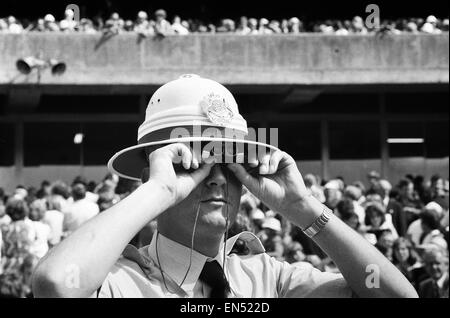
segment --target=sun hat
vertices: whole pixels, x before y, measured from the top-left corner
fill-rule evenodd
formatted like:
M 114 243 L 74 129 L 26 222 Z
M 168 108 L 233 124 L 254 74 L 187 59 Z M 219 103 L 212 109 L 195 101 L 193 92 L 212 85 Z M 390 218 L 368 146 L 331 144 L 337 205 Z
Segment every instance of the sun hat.
M 155 91 L 149 102 L 146 110 L 145 119 L 138 129 L 137 145 L 126 148 L 116 153 L 108 162 L 108 170 L 122 177 L 140 181 L 143 169 L 148 167 L 148 153 L 164 145 L 180 142 L 184 143 L 201 142 L 209 143 L 216 142 L 229 144 L 234 148 L 236 144 L 247 152 L 254 148 L 258 147 L 258 154 L 262 151 L 275 151 L 279 148 L 263 142 L 257 142 L 255 136 L 249 136 L 246 120 L 239 114 L 238 106 L 233 96 L 229 90 L 217 82 L 194 74 L 185 74 L 176 79 L 165 84 Z

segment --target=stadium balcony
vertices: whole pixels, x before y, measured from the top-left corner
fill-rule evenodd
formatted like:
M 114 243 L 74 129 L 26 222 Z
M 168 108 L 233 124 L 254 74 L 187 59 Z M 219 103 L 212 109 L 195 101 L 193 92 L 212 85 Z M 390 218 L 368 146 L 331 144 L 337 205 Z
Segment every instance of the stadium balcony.
M 0 34 L 0 86 L 4 89 L 11 84 L 70 85 L 160 85 L 184 73 L 197 73 L 229 85 L 298 85 L 405 84 L 449 83 L 449 33 L 438 35 L 419 34 L 411 35 L 390 35 L 386 34 L 341 36 L 316 34 L 252 36 L 199 34 L 184 36 L 169 36 L 162 38 L 142 38 L 135 33 L 106 36 L 99 34 L 31 33 L 21 34 Z M 21 58 L 37 55 L 66 62 L 67 71 L 62 76 L 52 76 L 50 72 L 41 72 L 40 76 L 19 74 L 15 62 Z

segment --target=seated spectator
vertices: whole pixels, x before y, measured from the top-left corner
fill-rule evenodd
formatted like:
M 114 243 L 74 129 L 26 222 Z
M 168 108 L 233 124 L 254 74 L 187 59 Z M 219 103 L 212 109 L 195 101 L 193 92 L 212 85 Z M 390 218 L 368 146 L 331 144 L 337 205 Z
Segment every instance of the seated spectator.
M 435 245 L 443 249 L 448 249 L 447 243 L 443 235 L 440 230 L 440 223 L 441 215 L 434 210 L 430 209 L 425 209 L 420 215 L 422 233 L 419 240 L 419 246 L 424 245 L 426 246 L 431 245 Z
M 418 289 L 419 296 L 422 298 L 449 298 L 449 270 L 448 265 L 449 259 L 447 250 L 434 246 L 425 250 L 422 257 L 427 273 L 428 271 L 429 278 L 421 282 Z
M 362 195 L 362 194 L 361 190 L 357 187 L 352 185 L 350 185 L 345 188 L 343 196 L 344 200 L 347 199 L 351 201 L 353 206 L 352 208 L 352 212 L 353 212 L 358 216 L 358 220 L 360 224 L 363 224 L 365 219 L 365 210 L 359 202 Z
M 342 194 L 341 183 L 337 180 L 331 180 L 325 184 L 324 189 L 325 200 L 324 204 L 329 208 L 334 211 L 337 205 L 340 201 L 341 200 L 343 195 Z
M 420 217 L 409 225 L 407 232 L 407 236 L 415 246 L 421 245 L 420 244 L 420 240 L 423 234 L 422 221 Z M 443 214 L 443 210 L 441 206 L 435 202 L 430 202 L 424 207 L 423 212 L 428 211 L 434 215 L 441 215 Z
M 415 284 L 415 279 L 414 270 L 418 268 L 419 266 L 417 255 L 415 253 L 409 240 L 402 237 L 400 237 L 393 243 L 393 260 L 392 258 L 393 263 L 411 283 Z
M 388 230 L 392 233 L 394 239 L 398 238 L 397 232 L 392 223 L 391 215 L 385 213 L 385 209 L 381 203 L 377 202 L 372 202 L 366 206 L 366 211 L 365 209 L 366 215 L 365 222 L 366 228 L 364 229 L 368 232 L 373 233 L 378 237 L 383 231 Z
M 73 184 L 72 190 L 73 202 L 69 204 L 64 212 L 64 230 L 68 235 L 75 230 L 80 226 L 90 219 L 95 216 L 99 213 L 99 206 L 86 198 L 86 191 L 85 186 L 82 182 Z
M 377 240 L 377 243 L 374 245 L 381 251 L 382 251 L 383 255 L 392 262 L 393 260 L 393 249 L 394 243 L 396 238 L 391 231 L 392 230 L 384 230 L 379 233 Z

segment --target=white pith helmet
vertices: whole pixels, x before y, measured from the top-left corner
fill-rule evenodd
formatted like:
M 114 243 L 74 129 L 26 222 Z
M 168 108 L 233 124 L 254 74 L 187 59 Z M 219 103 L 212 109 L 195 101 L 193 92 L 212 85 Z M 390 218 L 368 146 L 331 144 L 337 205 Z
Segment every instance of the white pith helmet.
M 124 149 L 116 153 L 108 162 L 108 170 L 122 177 L 134 180 L 141 180 L 142 170 L 148 167 L 147 155 L 145 149 L 152 146 L 164 145 L 179 142 L 216 141 L 251 144 L 277 151 L 276 147 L 247 138 L 248 131 L 246 121 L 239 113 L 237 104 L 233 96 L 227 88 L 215 81 L 192 74 L 185 74 L 176 79 L 165 84 L 155 91 L 149 102 L 146 110 L 145 119 L 138 129 L 138 144 Z M 217 128 L 212 135 L 207 133 L 211 127 Z

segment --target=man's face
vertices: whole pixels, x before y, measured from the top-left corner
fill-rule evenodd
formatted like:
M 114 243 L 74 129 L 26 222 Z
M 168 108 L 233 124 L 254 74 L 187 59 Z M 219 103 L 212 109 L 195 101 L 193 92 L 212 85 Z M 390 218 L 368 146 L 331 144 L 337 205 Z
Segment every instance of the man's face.
M 424 260 L 425 266 L 426 269 L 429 275 L 435 280 L 437 280 L 443 276 L 448 270 L 448 261 L 444 255 L 440 252 L 435 252 L 437 253 L 431 253 L 425 256 Z
M 197 208 L 199 209 L 196 232 L 199 233 L 213 231 L 220 235 L 226 231 L 227 213 L 229 218 L 228 222 L 228 226 L 234 223 L 239 209 L 240 199 L 242 191 L 242 185 L 236 178 L 233 173 L 224 166 L 216 163 L 211 169 L 209 176 L 204 179 L 186 198 L 177 205 L 172 207 L 159 217 L 164 219 L 164 223 L 169 222 L 173 227 L 190 234 L 191 233 L 195 223 Z

